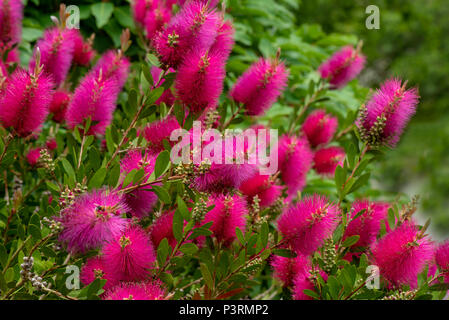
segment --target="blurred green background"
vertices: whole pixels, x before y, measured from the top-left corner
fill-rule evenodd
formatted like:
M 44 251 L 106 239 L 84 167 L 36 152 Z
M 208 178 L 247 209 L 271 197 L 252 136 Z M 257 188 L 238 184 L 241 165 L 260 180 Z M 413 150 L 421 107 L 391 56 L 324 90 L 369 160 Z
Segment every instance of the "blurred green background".
M 375 172 L 376 187 L 394 193 L 403 192 L 411 196 L 418 193 L 421 197 L 418 215 L 420 222 L 430 216 L 432 220 L 432 234 L 438 238 L 449 234 L 449 198 L 449 92 L 449 1 L 445 0 L 368 0 L 227 0 L 227 9 L 236 24 L 236 46 L 228 65 L 230 76 L 239 74 L 260 55 L 274 55 L 277 47 L 282 47 L 283 55 L 291 70 L 290 83 L 294 83 L 299 90 L 307 90 L 307 81 L 317 76 L 314 72 L 321 62 L 333 52 L 345 44 L 356 44 L 359 38 L 364 42 L 363 51 L 367 58 L 367 66 L 359 77 L 359 84 L 365 87 L 376 88 L 385 79 L 394 75 L 408 80 L 410 85 L 418 87 L 422 99 L 418 111 L 396 148 L 387 153 Z M 96 32 L 95 46 L 99 53 L 110 47 L 118 46 L 121 29 L 127 27 L 132 30 L 134 43 L 139 42 L 129 10 L 129 0 L 104 1 L 78 0 L 65 3 L 79 6 L 81 15 L 81 32 L 86 36 Z M 44 28 L 51 25 L 50 14 L 56 14 L 60 1 L 52 0 L 28 0 L 25 8 L 24 39 L 21 45 L 21 57 L 23 65 L 27 63 L 35 40 L 41 36 Z M 344 108 L 356 109 L 367 93 L 354 81 L 346 89 L 334 94 L 335 100 L 341 100 Z M 368 15 L 365 11 L 368 5 L 376 5 L 380 11 L 380 29 L 367 30 L 365 24 Z M 276 111 L 287 112 L 275 106 L 269 118 L 276 124 Z M 133 46 L 127 54 L 137 61 L 138 49 Z M 330 106 L 336 114 L 342 105 Z M 285 100 L 296 100 L 293 94 Z

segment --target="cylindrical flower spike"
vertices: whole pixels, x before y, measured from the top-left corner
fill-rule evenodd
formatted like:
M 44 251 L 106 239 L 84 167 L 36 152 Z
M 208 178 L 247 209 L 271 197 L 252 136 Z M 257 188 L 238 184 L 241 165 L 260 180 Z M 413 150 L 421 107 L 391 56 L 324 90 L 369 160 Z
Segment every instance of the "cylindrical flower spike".
M 288 72 L 282 62 L 280 62 L 278 58 L 274 59 L 267 59 L 261 58 L 246 71 L 243 74 L 237 81 L 231 90 L 230 95 L 235 102 L 243 104 L 248 115 L 261 115 L 273 105 L 287 85 Z
M 62 123 L 65 119 L 65 115 L 69 104 L 71 99 L 71 94 L 68 92 L 64 90 L 57 90 L 54 94 L 51 102 L 49 108 L 50 113 L 54 116 L 52 118 L 55 122 Z
M 223 81 L 225 77 L 225 72 L 224 63 L 221 57 L 213 52 L 193 50 L 185 57 L 184 61 L 180 67 L 175 81 L 176 95 L 191 112 L 196 114 L 201 112 L 208 108 L 216 109 L 219 97 L 223 89 Z
M 199 1 L 189 1 L 180 11 L 161 32 L 157 34 L 153 41 L 154 45 L 162 63 L 170 67 L 177 69 L 188 52 L 193 49 L 203 52 L 209 49 L 215 40 L 217 34 L 217 30 L 219 15 L 206 4 Z
M 323 196 L 314 195 L 301 200 L 297 205 L 290 208 L 279 217 L 278 222 L 278 228 L 280 232 L 286 239 L 289 245 L 296 251 L 305 255 L 310 255 L 320 247 L 324 242 L 324 240 L 330 237 L 338 224 L 340 217 L 340 210 L 335 204 L 331 203 Z
M 117 236 L 110 242 L 104 246 L 102 250 L 104 258 L 105 266 L 106 270 L 114 280 L 123 281 L 132 281 L 145 280 L 150 274 L 150 269 L 153 265 L 156 259 L 154 250 L 151 242 L 147 234 L 141 228 L 132 226 L 122 233 Z
M 373 264 L 379 267 L 381 276 L 385 278 L 390 286 L 397 287 L 401 285 L 408 285 L 413 288 L 416 288 L 417 277 L 427 263 L 429 263 L 433 257 L 433 244 L 426 236 L 422 236 L 416 225 L 411 222 L 404 222 L 400 227 L 388 233 L 374 244 L 371 249 L 372 253 L 372 260 Z
M 287 185 L 289 197 L 295 196 L 296 192 L 303 189 L 306 183 L 307 172 L 309 171 L 312 166 L 313 157 L 313 153 L 310 149 L 308 141 L 305 137 L 291 137 L 284 134 L 279 141 L 279 149 L 278 153 L 280 177 L 283 182 Z
M 10 77 L 7 82 L 4 90 L 2 99 L 0 101 L 0 123 L 6 128 L 12 127 L 18 136 L 25 137 L 34 132 L 39 131 L 42 124 L 46 118 L 49 112 L 49 107 L 53 93 L 53 83 L 48 76 L 42 73 L 41 68 L 37 67 L 33 74 L 18 68 Z
M 129 224 L 128 220 L 120 217 L 127 209 L 122 197 L 117 194 L 103 190 L 81 195 L 76 199 L 73 204 L 62 212 L 60 219 L 63 229 L 59 236 L 59 240 L 67 245 L 68 250 L 75 253 L 84 253 L 93 249 L 97 249 L 121 234 Z
M 21 40 L 22 27 L 23 11 L 23 5 L 22 0 L 2 0 L 0 3 L 0 53 L 3 55 L 8 50 L 10 50 L 7 57 L 6 62 L 19 62 L 18 48 L 13 48 L 13 46 L 19 44 Z
M 222 242 L 226 245 L 229 245 L 232 241 L 236 239 L 236 227 L 239 227 L 244 233 L 246 224 L 246 217 L 248 213 L 245 200 L 241 197 L 239 195 L 229 196 L 220 195 L 215 199 L 211 201 L 210 205 L 214 204 L 215 206 L 212 210 L 207 213 L 202 223 L 214 222 L 210 228 L 213 233 L 213 235 L 218 241 Z
M 65 81 L 73 59 L 75 44 L 72 33 L 69 29 L 61 29 L 58 27 L 54 27 L 46 30 L 43 38 L 38 41 L 36 45 L 41 51 L 41 62 L 43 65 L 44 72 L 51 76 L 54 80 L 57 86 Z M 30 70 L 35 67 L 35 58 L 34 56 L 30 63 Z
M 333 176 L 335 172 L 337 166 L 343 166 L 343 162 L 345 157 L 345 152 L 343 148 L 332 146 L 334 147 L 323 148 L 316 151 L 314 155 L 314 164 L 313 168 L 317 171 L 316 172 L 325 176 Z
M 299 254 L 294 258 L 290 258 L 278 256 L 274 256 L 272 260 L 271 265 L 274 271 L 273 276 L 277 279 L 281 281 L 284 287 L 291 287 L 294 285 L 294 281 L 298 274 L 304 274 L 310 270 L 311 266 L 310 259 L 303 255 Z
M 404 83 L 398 79 L 389 79 L 376 92 L 365 106 L 361 106 L 357 123 L 361 138 L 370 146 L 375 147 L 383 145 L 394 147 L 397 143 L 405 127 L 416 111 L 419 98 L 416 88 L 406 90 L 406 82 Z
M 117 81 L 113 78 L 105 78 L 100 71 L 97 77 L 94 73 L 89 73 L 81 82 L 75 91 L 66 113 L 66 121 L 69 127 L 73 128 L 78 125 L 83 125 L 90 116 L 92 124 L 89 130 L 89 134 L 104 134 L 107 126 L 109 125 L 112 119 L 112 114 L 115 109 L 117 96 L 119 91 L 117 87 Z
M 360 236 L 359 240 L 352 246 L 353 248 L 360 247 L 366 247 L 372 244 L 376 239 L 381 227 L 381 222 L 387 218 L 388 210 L 390 206 L 388 203 L 378 202 L 371 202 L 367 200 L 358 200 L 353 203 L 351 211 L 351 220 L 348 225 L 343 236 L 343 240 L 351 236 L 358 235 Z M 355 219 L 353 218 L 363 210 L 366 211 Z
M 351 46 L 346 46 L 337 52 L 320 66 L 318 70 L 320 73 L 322 78 L 327 79 L 332 86 L 336 88 L 340 88 L 344 86 L 358 75 L 364 66 L 366 59 L 360 52 L 360 46 L 355 49 Z
M 144 282 L 133 282 L 125 283 L 127 282 L 122 282 L 106 292 L 103 299 L 106 300 L 165 300 L 166 292 L 162 289 L 158 283 Z
M 338 124 L 337 118 L 334 117 L 329 114 L 327 114 L 325 110 L 319 109 L 310 114 L 305 120 L 302 126 L 302 129 L 306 136 L 311 146 L 315 147 L 329 143 L 332 139 L 336 131 Z

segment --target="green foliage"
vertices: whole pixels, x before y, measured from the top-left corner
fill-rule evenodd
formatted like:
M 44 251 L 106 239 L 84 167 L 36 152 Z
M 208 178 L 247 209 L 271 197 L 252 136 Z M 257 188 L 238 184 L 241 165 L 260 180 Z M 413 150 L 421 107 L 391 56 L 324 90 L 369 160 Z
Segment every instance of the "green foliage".
M 161 212 L 173 210 L 173 235 L 177 243 L 172 247 L 166 238 L 155 248 L 157 259 L 154 276 L 162 281 L 173 300 L 186 296 L 201 299 L 236 299 L 245 297 L 278 299 L 290 297 L 273 277 L 268 261 L 271 256 L 296 257 L 295 253 L 284 247 L 285 241 L 276 229 L 274 207 L 261 211 L 259 219 L 248 224 L 246 230 L 236 229 L 237 240 L 227 246 L 212 237 L 211 223 L 195 224 L 195 208 L 206 196 L 192 189 L 175 172 L 176 168 L 170 161 L 170 145 L 158 156 L 152 173 L 148 177 L 143 170 L 134 170 L 121 177 L 119 161 L 125 151 L 138 147 L 146 148 L 146 142 L 136 130 L 173 112 L 180 123 L 184 116 L 184 108 L 176 103 L 171 111 L 165 104 L 155 104 L 165 89 L 173 88 L 173 75 L 163 75 L 164 86 L 154 89 L 150 67 L 159 65 L 158 59 L 150 50 L 139 29 L 134 26 L 127 1 L 98 2 L 85 0 L 78 2 L 81 13 L 81 31 L 86 37 L 95 32 L 95 49 L 100 53 L 120 45 L 120 35 L 123 28 L 130 28 L 132 44 L 126 54 L 132 61 L 131 74 L 119 98 L 112 125 L 105 131 L 105 142 L 83 134 L 91 124 L 88 120 L 82 129 L 68 130 L 50 121 L 46 122 L 36 144 L 44 145 L 48 137 L 55 137 L 58 147 L 52 154 L 53 171 L 46 167 L 31 168 L 24 156 L 31 145 L 17 139 L 9 139 L 8 132 L 1 127 L 0 155 L 0 180 L 5 187 L 0 193 L 0 235 L 2 239 L 0 246 L 0 295 L 2 299 L 100 299 L 105 281 L 98 279 L 78 290 L 67 288 L 66 281 L 70 275 L 65 273 L 67 265 L 83 266 L 87 257 L 99 252 L 71 256 L 58 244 L 57 237 L 60 226 L 54 219 L 79 194 L 104 187 L 121 188 L 121 192 L 129 192 L 140 186 L 152 186 L 151 191 L 158 196 L 154 214 L 140 222 L 146 228 Z M 289 86 L 281 99 L 257 122 L 286 133 L 297 133 L 306 115 L 315 108 L 324 108 L 339 119 L 337 138 L 332 144 L 344 147 L 347 155 L 342 166 L 338 167 L 334 177 L 323 178 L 311 170 L 307 178 L 307 186 L 294 200 L 317 193 L 324 195 L 342 207 L 342 221 L 330 241 L 336 254 L 330 261 L 321 250 L 312 257 L 313 266 L 329 272 L 326 282 L 318 272 L 314 277 L 315 291 L 308 290 L 304 293 L 315 299 L 378 299 L 394 294 L 386 289 L 374 290 L 366 288 L 368 259 L 365 254 L 351 263 L 343 258 L 359 239 L 357 235 L 343 240 L 343 234 L 349 222 L 351 204 L 356 198 L 365 197 L 390 201 L 393 206 L 388 220 L 392 228 L 408 202 L 407 197 L 381 191 L 372 181 L 372 176 L 379 177 L 374 164 L 385 158 L 385 150 L 369 150 L 360 140 L 353 126 L 359 107 L 367 98 L 369 90 L 354 80 L 341 90 L 330 90 L 315 70 L 332 53 L 344 44 L 356 45 L 360 37 L 353 34 L 327 33 L 317 23 L 307 24 L 302 18 L 311 5 L 292 0 L 228 0 L 226 16 L 233 19 L 236 30 L 236 44 L 227 65 L 225 94 L 239 75 L 261 56 L 272 57 L 280 50 L 281 57 L 290 69 Z M 58 4 L 52 1 L 28 1 L 25 12 L 23 41 L 20 45 L 21 65 L 28 64 L 35 42 L 51 24 L 49 15 L 56 15 Z M 245 128 L 255 123 L 255 118 L 242 114 L 224 93 L 219 102 L 220 125 L 229 122 L 231 128 Z M 407 298 L 439 298 L 447 288 L 441 283 L 430 285 L 435 279 L 423 273 L 420 277 L 419 289 Z M 34 272 L 51 285 L 46 289 L 38 291 L 20 273 L 24 257 L 34 257 Z M 75 88 L 87 68 L 78 68 L 70 72 L 71 89 Z M 193 120 L 190 116 L 183 128 L 190 129 Z M 322 22 L 325 30 L 335 25 Z M 213 207 L 206 207 L 203 211 L 209 212 Z

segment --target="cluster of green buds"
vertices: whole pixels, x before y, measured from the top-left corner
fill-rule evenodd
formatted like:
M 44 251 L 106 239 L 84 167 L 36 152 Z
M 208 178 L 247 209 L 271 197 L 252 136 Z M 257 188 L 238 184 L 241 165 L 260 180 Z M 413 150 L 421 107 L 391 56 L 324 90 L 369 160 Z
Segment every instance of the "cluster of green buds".
M 181 176 L 182 176 L 182 182 L 186 185 L 191 185 L 194 179 L 199 176 L 204 174 L 210 170 L 211 164 L 209 159 L 204 159 L 199 165 L 195 165 L 192 161 L 186 164 L 178 164 L 175 168 L 175 174 Z
M 204 121 L 206 129 L 209 129 L 213 127 L 216 122 L 220 117 L 219 112 L 216 110 L 211 110 L 207 112 L 205 117 L 205 121 Z
M 204 218 L 208 211 L 207 201 L 207 197 L 206 197 L 201 196 L 195 203 L 193 208 L 192 209 L 192 218 L 195 223 L 197 223 L 201 222 Z
M 77 196 L 87 192 L 87 187 L 84 183 L 80 183 L 78 182 L 74 188 L 70 189 L 66 186 L 64 191 L 62 191 L 59 200 L 59 204 L 61 208 L 67 207 L 73 204 L 74 200 Z
M 360 123 L 359 128 L 360 137 L 365 143 L 371 147 L 378 147 L 386 143 L 385 138 L 383 133 L 385 128 L 387 118 L 383 115 L 377 117 L 374 123 L 369 129 L 365 128 L 363 124 L 366 122 L 367 116 L 367 110 L 366 106 L 361 106 L 359 113 L 359 119 Z
M 324 271 L 328 273 L 333 269 L 336 264 L 337 253 L 336 250 L 335 245 L 332 239 L 333 238 L 329 238 L 325 240 L 324 245 L 322 251 L 322 258 L 324 263 L 323 268 Z
M 399 291 L 387 296 L 384 297 L 380 300 L 411 300 L 416 294 L 417 290 L 413 290 L 409 291 Z
M 277 199 L 276 199 L 274 203 L 268 208 L 267 213 L 267 215 L 271 218 L 269 219 L 274 219 L 282 213 L 285 207 L 285 203 L 284 198 L 280 197 Z
M 44 148 L 40 150 L 39 164 L 45 169 L 48 174 L 52 175 L 55 169 L 55 163 L 51 156 L 46 148 Z
M 43 281 L 43 279 L 32 271 L 34 263 L 34 258 L 32 257 L 26 257 L 26 255 L 23 259 L 23 263 L 20 265 L 21 269 L 20 274 L 23 280 L 28 281 L 30 281 L 33 287 L 38 290 L 42 290 L 44 288 L 48 285 L 46 281 Z
M 47 224 L 47 225 L 52 232 L 58 232 L 62 230 L 62 226 L 61 222 L 57 221 L 53 220 L 55 219 L 50 219 L 47 217 L 45 217 L 42 219 L 43 223 Z
M 249 224 L 254 225 L 255 225 L 258 220 L 259 220 L 260 212 L 260 198 L 256 194 L 252 199 L 252 201 L 250 207 L 248 219 Z

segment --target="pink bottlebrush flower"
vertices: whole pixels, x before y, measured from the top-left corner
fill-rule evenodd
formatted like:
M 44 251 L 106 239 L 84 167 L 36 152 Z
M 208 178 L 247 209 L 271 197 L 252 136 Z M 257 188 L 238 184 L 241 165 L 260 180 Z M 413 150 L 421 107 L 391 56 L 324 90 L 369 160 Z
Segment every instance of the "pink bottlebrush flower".
M 243 195 L 245 195 L 250 203 L 252 203 L 255 196 L 258 196 L 260 202 L 259 204 L 261 208 L 269 207 L 271 205 L 278 199 L 281 193 L 281 186 L 276 185 L 274 180 L 269 175 L 262 175 L 257 172 L 254 176 L 246 180 L 241 184 L 240 189 Z
M 167 88 L 163 93 L 158 99 L 155 103 L 157 105 L 164 103 L 168 106 L 170 106 L 174 104 L 175 98 L 171 90 Z M 165 81 L 165 79 L 161 79 L 159 82 L 159 79 L 161 75 L 162 69 L 158 68 L 159 67 L 152 66 L 151 69 L 151 74 L 153 78 L 153 84 L 156 88 L 161 86 Z M 170 67 L 169 72 L 175 72 L 175 70 L 171 68 Z
M 169 245 L 173 248 L 176 246 L 177 242 L 173 234 L 173 221 L 174 211 L 171 211 L 164 213 L 154 221 L 148 229 L 154 248 L 158 248 L 161 241 L 165 238 L 168 240 Z
M 79 30 L 80 29 L 70 29 L 70 35 L 72 38 L 73 43 L 74 41 L 74 46 L 73 63 L 83 66 L 88 66 L 94 57 L 95 51 L 93 50 L 91 41 L 85 41 Z
M 344 234 L 343 240 L 354 235 L 359 235 L 360 237 L 357 243 L 352 246 L 353 248 L 370 246 L 376 239 L 381 227 L 381 222 L 387 218 L 388 210 L 390 206 L 388 203 L 378 202 L 371 202 L 367 200 L 358 200 L 353 203 L 351 213 L 351 220 L 348 225 Z M 365 212 L 355 219 L 354 218 L 361 210 L 365 210 Z
M 26 156 L 28 164 L 29 163 L 32 167 L 36 166 L 40 157 L 40 152 L 42 149 L 41 147 L 38 147 L 30 149 Z
M 202 223 L 214 222 L 210 228 L 213 233 L 213 235 L 218 241 L 222 242 L 226 245 L 229 245 L 236 237 L 235 228 L 239 227 L 244 233 L 246 224 L 246 217 L 248 213 L 245 200 L 238 195 L 230 196 L 220 195 L 211 201 L 210 205 L 214 204 L 215 206 L 212 210 L 207 213 Z
M 49 108 L 50 113 L 54 115 L 53 116 L 52 119 L 56 122 L 61 123 L 64 121 L 66 112 L 71 99 L 71 93 L 61 89 L 62 90 L 57 90 L 53 95 Z
M 446 241 L 438 246 L 435 252 L 435 260 L 436 264 L 443 275 L 446 283 L 449 283 L 449 241 Z
M 336 131 L 338 124 L 337 118 L 334 117 L 329 114 L 327 114 L 325 110 L 319 109 L 310 114 L 305 120 L 302 126 L 302 129 L 306 136 L 309 142 L 312 147 L 316 147 L 322 144 L 326 144 L 330 142 Z
M 153 44 L 163 64 L 167 65 L 176 69 L 182 62 L 189 51 L 194 49 L 200 52 L 209 49 L 215 40 L 217 33 L 217 29 L 219 18 L 218 14 L 208 6 L 200 1 L 192 1 L 182 7 L 180 11 L 161 32 L 158 33 L 153 40 Z
M 3 0 L 0 4 L 0 48 L 3 53 L 6 50 L 10 49 L 16 44 L 20 43 L 21 39 L 22 30 L 23 8 L 22 0 Z M 15 49 L 9 53 L 13 53 L 10 58 L 8 55 L 8 61 L 14 62 L 18 62 L 18 56 L 14 56 L 17 54 L 17 49 Z
M 372 263 L 379 267 L 381 275 L 388 281 L 389 285 L 396 287 L 407 284 L 415 289 L 417 281 L 417 276 L 425 266 L 433 257 L 433 246 L 431 241 L 425 237 L 421 237 L 418 229 L 412 222 L 405 222 L 399 227 L 388 233 L 374 244 L 371 249 L 372 253 Z
M 161 288 L 160 284 L 156 282 L 152 283 L 151 282 L 129 283 L 123 283 L 123 282 L 118 285 L 107 291 L 105 295 L 104 300 L 164 300 L 166 296 L 166 292 Z
M 202 155 L 202 161 L 208 160 L 212 164 L 207 172 L 200 174 L 196 177 L 192 184 L 193 187 L 200 191 L 223 193 L 230 190 L 230 189 L 239 188 L 244 181 L 255 175 L 258 169 L 257 165 L 251 163 L 247 158 L 249 154 L 248 145 L 243 145 L 243 154 L 237 154 L 237 139 L 231 136 L 226 138 L 221 141 L 222 156 L 220 161 L 215 161 L 214 156 L 205 152 Z M 203 142 L 202 147 L 215 142 Z M 242 156 L 241 162 L 239 160 L 239 156 Z M 232 148 L 228 147 L 232 144 Z
M 52 139 L 47 140 L 46 145 L 47 149 L 51 151 L 56 149 L 57 147 L 57 142 L 55 138 L 50 138 Z
M 150 274 L 150 269 L 153 265 L 156 258 L 153 246 L 147 234 L 139 227 L 130 227 L 123 233 L 118 235 L 110 242 L 104 246 L 102 250 L 106 269 L 113 279 L 121 281 L 134 281 L 146 279 Z
M 332 86 L 336 88 L 340 88 L 344 86 L 358 75 L 363 68 L 366 60 L 365 56 L 363 55 L 357 50 L 350 46 L 346 46 L 337 52 L 320 66 L 318 70 L 320 72 L 322 79 L 327 79 Z
M 328 202 L 327 198 L 323 196 L 315 195 L 303 199 L 295 206 L 290 208 L 279 217 L 278 222 L 278 228 L 279 230 L 294 250 L 305 255 L 309 255 L 316 251 L 319 247 L 323 245 L 325 239 L 331 237 L 334 230 L 338 224 L 340 217 L 340 210 L 335 204 Z
M 301 254 L 294 258 L 289 258 L 278 256 L 274 256 L 271 262 L 271 265 L 274 271 L 273 276 L 282 282 L 284 287 L 292 287 L 295 279 L 299 273 L 304 274 L 308 272 L 311 267 L 310 259 L 305 256 Z
M 117 84 L 116 89 L 118 94 L 122 89 L 125 84 L 129 74 L 130 70 L 130 63 L 129 59 L 121 54 L 114 50 L 110 50 L 105 52 L 97 62 L 90 73 L 95 74 L 97 78 L 100 76 L 106 79 L 114 79 Z
M 337 147 L 330 147 L 326 148 L 323 148 L 316 151 L 314 155 L 314 164 L 313 168 L 315 169 L 317 173 L 327 176 L 334 176 L 335 171 L 337 166 L 343 167 L 343 163 L 345 156 L 345 152 L 343 148 Z
M 134 0 L 132 1 L 131 2 L 131 11 L 133 15 L 134 20 L 141 26 L 145 26 L 145 17 L 147 13 L 148 12 L 154 10 L 159 2 L 159 0 Z
M 57 86 L 65 81 L 73 59 L 75 41 L 74 43 L 71 32 L 66 29 L 62 30 L 56 26 L 50 29 L 47 29 L 44 33 L 44 37 L 37 41 L 36 48 L 39 48 L 41 56 L 41 62 L 44 72 L 51 76 Z M 34 55 L 30 62 L 30 70 L 35 69 L 35 57 Z
M 163 140 L 167 140 L 168 143 L 173 146 L 175 141 L 170 141 L 170 136 L 173 131 L 180 128 L 179 124 L 177 120 L 174 116 L 170 116 L 162 120 L 158 120 L 152 123 L 144 129 L 144 136 L 148 143 L 148 148 L 150 152 L 156 153 L 164 150 Z
M 402 84 L 402 81 L 398 79 L 390 79 L 385 82 L 380 87 L 365 106 L 362 106 L 357 123 L 362 139 L 369 144 L 375 146 L 384 144 L 393 147 L 396 145 L 405 127 L 416 111 L 419 96 L 415 88 L 406 90 L 406 83 Z
M 144 20 L 144 25 L 146 32 L 147 38 L 151 40 L 155 37 L 157 33 L 161 31 L 165 25 L 169 23 L 172 16 L 171 8 L 167 7 L 163 4 L 160 4 L 155 8 L 147 11 Z
M 196 0 L 197 1 L 201 2 L 205 4 L 208 3 L 210 7 L 216 7 L 220 0 Z M 180 6 L 182 6 L 189 2 L 194 1 L 196 1 L 194 0 L 179 0 L 177 1 Z
M 152 187 L 142 187 L 125 194 L 124 197 L 125 202 L 129 208 L 132 215 L 139 218 L 147 216 L 156 203 L 158 198 L 155 193 L 150 191 Z M 128 152 L 121 162 L 121 172 L 122 176 L 121 179 L 124 179 L 128 173 L 135 169 L 137 170 L 144 169 L 145 173 L 144 179 L 148 179 L 152 172 L 153 172 L 156 159 L 156 156 L 146 153 L 143 158 L 140 150 L 135 150 Z
M 212 52 L 216 53 L 222 57 L 223 61 L 227 60 L 231 52 L 234 45 L 234 38 L 235 30 L 231 22 L 227 20 L 222 20 L 218 29 L 218 33 L 216 38 L 210 50 Z
M 307 139 L 304 137 L 290 137 L 284 134 L 279 141 L 278 159 L 279 163 L 279 170 L 281 173 L 281 180 L 287 185 L 289 197 L 295 196 L 296 192 L 303 189 L 306 183 L 307 172 L 312 168 L 313 153 L 310 149 Z
M 67 245 L 67 250 L 76 253 L 83 253 L 93 249 L 97 249 L 106 243 L 121 235 L 128 225 L 128 220 L 120 216 L 128 210 L 122 198 L 123 197 L 113 192 L 109 192 L 105 190 L 101 190 L 81 195 L 75 199 L 74 203 L 63 211 L 60 218 L 63 229 L 59 236 L 59 240 Z
M 313 298 L 304 293 L 304 290 L 310 290 L 315 291 L 315 288 L 313 283 L 311 279 L 310 280 L 311 275 L 306 273 L 307 274 L 305 274 L 299 273 L 294 280 L 294 286 L 292 296 L 294 300 L 313 300 Z
M 96 134 L 103 135 L 107 127 L 110 123 L 116 106 L 116 101 L 118 93 L 117 84 L 115 80 L 111 78 L 106 78 L 100 74 L 97 76 L 94 74 L 89 73 L 81 82 L 76 89 L 66 112 L 66 121 L 70 129 L 82 124 L 91 116 L 92 124 L 89 130 L 89 134 Z
M 226 71 L 223 60 L 220 56 L 212 52 L 192 50 L 185 58 L 184 61 L 180 67 L 175 81 L 176 95 L 191 112 L 196 114 L 201 112 L 208 108 L 216 109 L 219 97 L 223 89 L 223 83 Z
M 107 280 L 103 288 L 103 289 L 107 290 L 113 287 L 117 283 L 111 279 L 104 266 L 104 259 L 100 256 L 97 256 L 87 259 L 86 264 L 82 267 L 80 275 L 81 282 L 86 286 L 88 285 L 96 279 L 102 279 Z
M 272 105 L 278 98 L 287 85 L 288 72 L 286 69 L 284 64 L 277 59 L 268 59 L 260 58 L 257 62 L 252 65 L 237 81 L 231 90 L 230 95 L 235 102 L 244 104 L 248 115 L 261 115 L 272 106 Z
M 5 128 L 12 127 L 19 136 L 25 137 L 34 132 L 39 131 L 41 126 L 48 114 L 49 108 L 53 93 L 52 89 L 53 85 L 52 81 L 44 74 L 36 75 L 31 74 L 21 69 L 17 69 L 9 78 L 3 93 L 3 96 L 0 102 L 0 121 Z

